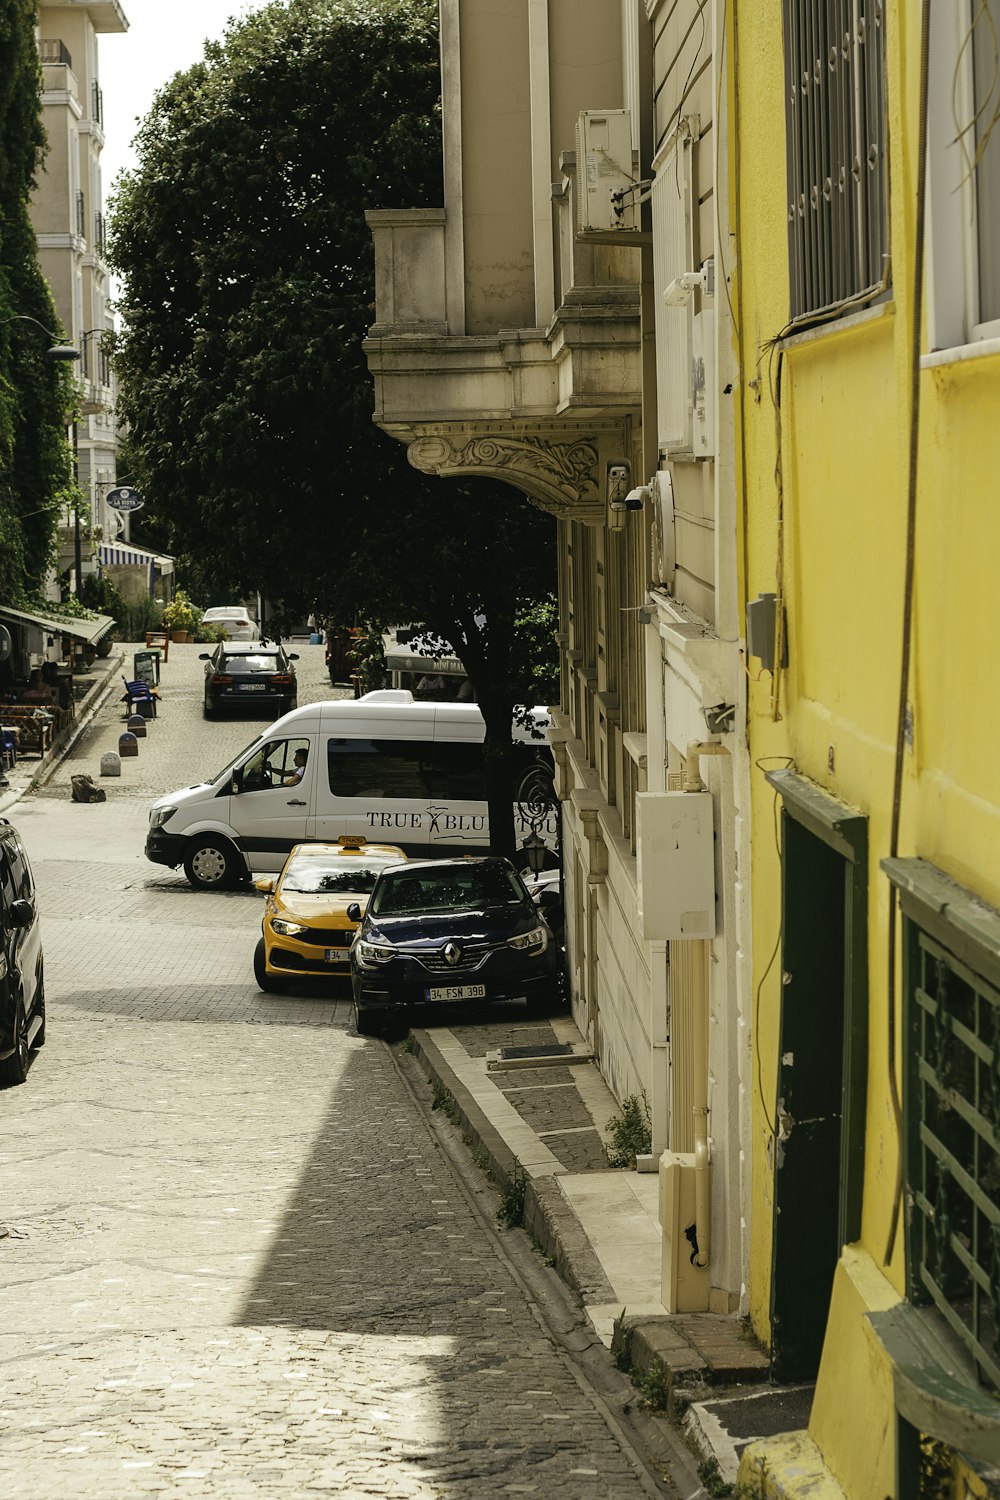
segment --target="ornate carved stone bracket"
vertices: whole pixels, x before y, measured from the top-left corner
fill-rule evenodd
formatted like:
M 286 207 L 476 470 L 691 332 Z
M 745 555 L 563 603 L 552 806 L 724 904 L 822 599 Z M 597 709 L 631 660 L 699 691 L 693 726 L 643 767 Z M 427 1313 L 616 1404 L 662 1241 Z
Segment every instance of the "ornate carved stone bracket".
M 408 445 L 409 462 L 422 472 L 443 477 L 464 476 L 495 478 L 522 490 L 537 506 L 559 517 L 597 525 L 604 517 L 597 444 L 582 436 L 560 440 L 539 436 L 473 436 L 464 434 L 455 438 L 442 435 L 423 436 Z

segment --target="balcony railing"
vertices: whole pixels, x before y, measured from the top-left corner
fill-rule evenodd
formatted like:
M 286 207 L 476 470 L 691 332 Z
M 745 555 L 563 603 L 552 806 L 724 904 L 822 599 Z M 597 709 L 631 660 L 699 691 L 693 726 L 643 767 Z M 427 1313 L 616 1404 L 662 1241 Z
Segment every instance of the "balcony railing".
M 104 215 L 98 211 L 94 213 L 94 243 L 95 249 L 100 256 L 104 257 L 106 250 L 106 221 Z
M 95 80 L 92 85 L 92 119 L 99 124 L 103 125 L 103 92 L 98 82 Z
M 43 65 L 50 64 L 72 67 L 72 57 L 62 40 L 58 39 L 41 39 L 38 44 L 40 61 Z
M 76 229 L 77 233 L 80 238 L 85 238 L 86 232 L 85 201 L 83 190 L 77 190 L 75 197 L 76 205 Z

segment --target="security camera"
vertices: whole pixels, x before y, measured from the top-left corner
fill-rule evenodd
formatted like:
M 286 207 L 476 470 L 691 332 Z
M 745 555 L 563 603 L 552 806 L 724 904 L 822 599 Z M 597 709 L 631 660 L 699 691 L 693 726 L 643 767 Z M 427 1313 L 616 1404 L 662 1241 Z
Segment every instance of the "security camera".
M 650 496 L 650 490 L 648 486 L 639 486 L 629 491 L 627 495 L 622 498 L 615 498 L 610 500 L 609 507 L 612 511 L 622 512 L 629 511 L 641 511 Z

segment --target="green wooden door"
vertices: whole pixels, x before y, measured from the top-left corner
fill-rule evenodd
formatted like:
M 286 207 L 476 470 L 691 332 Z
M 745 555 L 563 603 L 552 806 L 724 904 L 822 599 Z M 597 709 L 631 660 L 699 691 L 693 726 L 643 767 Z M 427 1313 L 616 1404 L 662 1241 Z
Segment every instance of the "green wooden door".
M 771 1309 L 773 1378 L 780 1381 L 805 1381 L 815 1377 L 822 1349 L 834 1273 L 841 1246 L 841 1161 L 844 1076 L 845 983 L 848 964 L 845 903 L 846 873 L 844 856 L 782 810 L 783 972 L 775 1125 L 774 1232 Z

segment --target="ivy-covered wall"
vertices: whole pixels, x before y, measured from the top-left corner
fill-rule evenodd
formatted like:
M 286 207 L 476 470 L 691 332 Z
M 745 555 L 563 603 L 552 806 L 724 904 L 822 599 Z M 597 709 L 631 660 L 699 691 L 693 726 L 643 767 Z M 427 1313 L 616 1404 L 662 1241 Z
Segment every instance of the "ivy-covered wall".
M 38 265 L 35 238 L 28 213 L 29 199 L 42 165 L 45 146 L 40 109 L 41 76 L 35 41 L 36 0 L 0 0 L 0 602 L 15 603 L 41 588 L 52 560 L 61 504 L 73 493 L 72 457 L 66 434 L 76 392 L 71 367 L 46 360 L 50 342 L 42 328 L 62 337 L 53 301 Z

